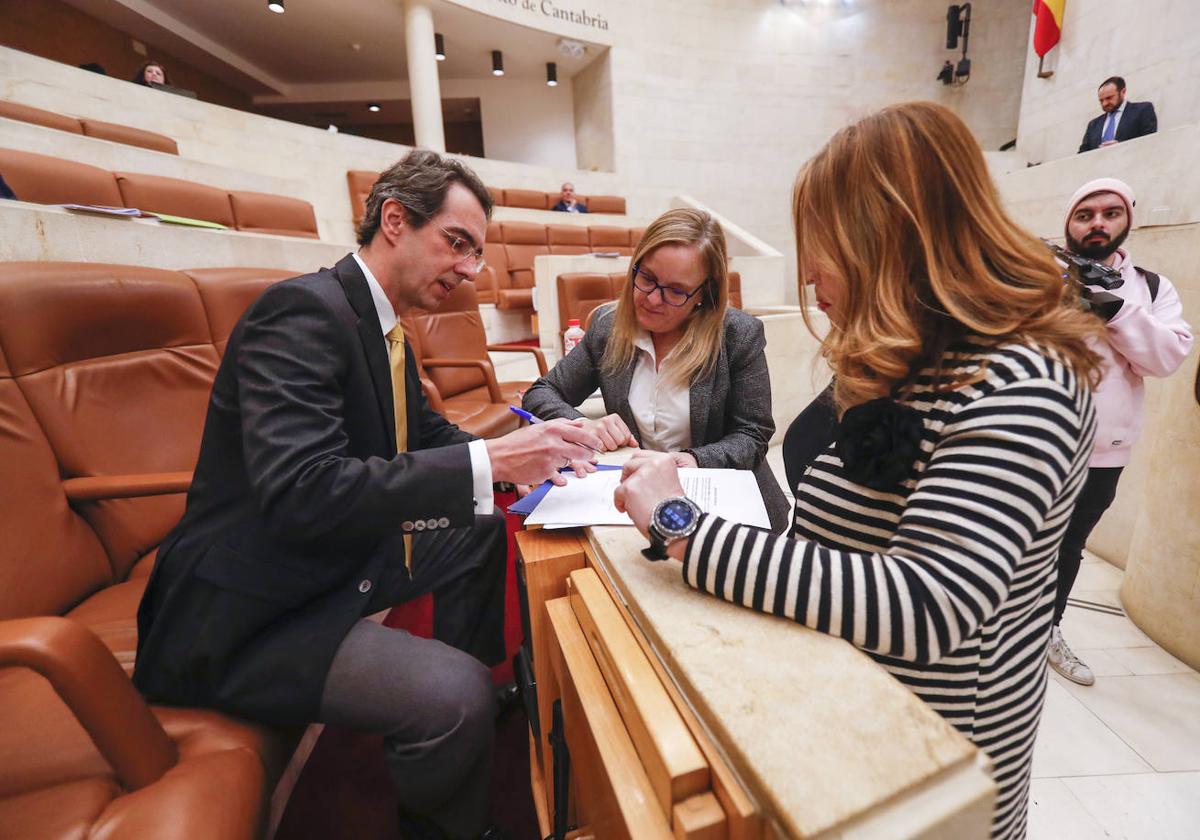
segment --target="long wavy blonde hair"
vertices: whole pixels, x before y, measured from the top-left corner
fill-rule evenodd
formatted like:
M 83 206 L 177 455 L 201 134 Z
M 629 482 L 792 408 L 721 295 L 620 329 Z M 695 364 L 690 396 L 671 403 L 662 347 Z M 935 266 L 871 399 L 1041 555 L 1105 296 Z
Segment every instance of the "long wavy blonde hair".
M 1086 341 L 1102 331 L 1098 320 L 1082 311 L 1046 246 L 1015 223 L 1003 209 L 979 146 L 963 122 L 950 110 L 935 103 L 915 102 L 888 107 L 840 131 L 800 170 L 792 194 L 800 288 L 806 324 L 816 333 L 807 311 L 807 282 L 819 273 L 845 285 L 841 324 L 830 327 L 821 347 L 836 376 L 834 399 L 840 409 L 902 390 L 922 368 L 933 367 L 940 389 L 965 384 L 942 376 L 942 359 L 948 348 L 965 338 L 988 346 L 1015 340 L 1055 352 L 1081 377 L 1095 385 L 1100 363 Z
M 618 299 L 613 326 L 602 360 L 602 368 L 608 375 L 616 375 L 633 364 L 636 351 L 634 342 L 638 329 L 633 298 L 634 269 L 656 249 L 666 244 L 691 246 L 698 250 L 707 276 L 698 302 L 683 324 L 683 336 L 673 351 L 674 361 L 668 380 L 688 384 L 711 373 L 717 361 L 723 337 L 723 323 L 728 301 L 728 277 L 726 241 L 720 224 L 708 213 L 691 207 L 668 210 L 648 226 L 631 259 L 625 284 Z

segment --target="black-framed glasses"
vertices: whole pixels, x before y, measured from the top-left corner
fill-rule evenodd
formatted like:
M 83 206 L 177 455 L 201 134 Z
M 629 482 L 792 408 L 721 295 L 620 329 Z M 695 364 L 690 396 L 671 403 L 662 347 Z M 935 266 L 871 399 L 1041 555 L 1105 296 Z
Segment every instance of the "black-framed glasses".
M 476 249 L 469 240 L 444 228 L 439 225 L 438 228 L 446 238 L 452 251 L 460 262 L 472 258 L 473 260 L 472 266 L 476 273 L 481 272 L 486 266 L 482 249 Z
M 694 296 L 702 290 L 707 283 L 707 279 L 696 289 L 689 293 L 673 286 L 665 286 L 658 283 L 656 278 L 649 275 L 641 269 L 640 264 L 635 264 L 633 268 L 633 279 L 634 287 L 648 296 L 659 290 L 663 301 L 674 307 L 682 307 Z

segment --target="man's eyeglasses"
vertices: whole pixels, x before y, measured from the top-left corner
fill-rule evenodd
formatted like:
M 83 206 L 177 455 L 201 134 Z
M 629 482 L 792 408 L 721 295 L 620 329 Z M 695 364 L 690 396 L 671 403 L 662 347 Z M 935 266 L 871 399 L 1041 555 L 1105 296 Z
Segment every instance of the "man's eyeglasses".
M 459 262 L 472 259 L 471 266 L 477 274 L 486 267 L 482 249 L 475 249 L 469 240 L 442 227 L 437 226 L 446 238 L 451 249 Z
M 695 295 L 703 289 L 706 284 L 701 284 L 701 286 L 689 293 L 677 287 L 671 286 L 664 286 L 658 283 L 657 279 L 649 275 L 641 269 L 640 264 L 633 266 L 633 282 L 635 287 L 649 297 L 656 289 L 660 291 L 663 301 L 674 307 L 682 307 Z

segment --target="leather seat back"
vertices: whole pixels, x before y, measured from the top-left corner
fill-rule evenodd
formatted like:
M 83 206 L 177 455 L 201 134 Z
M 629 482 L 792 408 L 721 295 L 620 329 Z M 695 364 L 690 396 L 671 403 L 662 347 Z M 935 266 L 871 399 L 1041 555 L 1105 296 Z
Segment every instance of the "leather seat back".
M 626 202 L 624 197 L 607 195 L 592 195 L 587 197 L 586 202 L 589 213 L 626 214 Z
M 596 306 L 616 299 L 624 274 L 614 275 L 622 279 L 614 283 L 613 274 L 589 273 L 567 273 L 559 275 L 556 279 L 560 325 L 560 332 L 565 332 L 569 319 L 579 319 L 582 324 L 586 317 Z
M 357 227 L 360 223 L 365 212 L 366 201 L 374 184 L 378 179 L 381 173 L 377 172 L 357 170 L 351 170 L 347 172 L 347 177 L 354 225 Z
M 418 313 L 412 320 L 415 339 L 410 335 L 410 342 L 420 346 L 421 359 L 435 358 L 488 359 L 487 342 L 474 286 L 469 282 L 463 282 L 453 291 L 436 311 Z M 443 398 L 448 400 L 467 391 L 486 386 L 486 376 L 478 368 L 443 368 L 431 367 L 424 370 Z
M 550 253 L 547 237 L 546 225 L 526 222 L 502 222 L 501 227 L 508 264 L 508 269 L 513 289 L 530 289 L 534 287 L 533 266 L 534 258 L 538 255 L 546 255 Z
M 211 338 L 218 355 L 223 356 L 232 331 L 248 307 L 270 286 L 282 280 L 295 276 L 295 272 L 282 269 L 256 268 L 208 268 L 186 270 L 182 273 L 190 277 L 198 288 L 209 324 Z
M 83 134 L 83 129 L 79 120 L 73 117 L 5 100 L 0 100 L 0 117 L 22 121 L 72 133 Z
M 504 188 L 505 206 L 544 210 L 553 205 L 547 203 L 547 194 L 543 192 L 532 190 Z
M 86 263 L 11 263 L 0 265 L 0 337 L 11 369 L 58 462 L 56 474 L 63 478 L 191 471 L 195 465 L 209 394 L 218 363 L 205 308 L 194 281 L 180 272 Z M 136 560 L 158 544 L 183 513 L 183 493 L 163 496 L 82 503 L 78 509 L 102 541 L 111 563 L 110 580 L 123 580 Z
M 731 307 L 741 309 L 742 307 L 741 282 L 740 273 L 735 271 L 730 271 L 728 274 L 728 305 Z
M 58 462 L 14 376 L 4 352 L 0 348 L 0 465 L 0 550 L 0 620 L 65 612 L 93 592 L 112 583 L 112 569 L 100 541 L 85 521 L 70 508 L 62 488 Z M 0 265 L 0 311 L 7 308 L 12 295 L 11 278 L 21 272 Z M 0 322 L 0 346 L 12 340 Z
M 572 225 L 547 225 L 547 237 L 550 253 L 557 255 L 570 255 L 585 254 L 591 251 L 587 227 Z
M 128 126 L 90 119 L 79 120 L 83 133 L 87 136 L 139 147 L 170 154 L 178 155 L 178 147 L 176 141 L 168 136 Z
M 317 223 L 313 207 L 308 201 L 279 195 L 248 191 L 230 191 L 229 196 L 235 225 L 238 230 L 256 233 L 318 238 Z
M 45 204 L 61 204 L 70 203 L 122 207 L 124 202 L 112 172 L 89 165 L 38 154 L 8 149 L 0 149 L 0 172 L 18 199 L 22 201 Z
M 508 263 L 499 222 L 490 221 L 487 227 L 484 246 L 485 269 L 476 279 L 477 295 L 481 303 L 495 303 L 497 289 L 511 289 L 511 280 L 508 273 Z
M 595 225 L 588 228 L 591 249 L 596 252 L 616 253 L 627 256 L 632 255 L 633 250 L 630 246 L 630 231 L 625 228 Z
M 145 174 L 116 172 L 117 183 L 125 206 L 153 213 L 157 212 L 218 223 L 230 227 L 236 226 L 228 191 L 222 189 L 179 179 Z

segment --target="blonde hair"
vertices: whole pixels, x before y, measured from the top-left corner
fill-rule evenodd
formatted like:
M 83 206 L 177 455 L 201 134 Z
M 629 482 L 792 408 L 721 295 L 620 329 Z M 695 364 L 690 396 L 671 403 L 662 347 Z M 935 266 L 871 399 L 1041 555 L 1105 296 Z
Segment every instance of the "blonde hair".
M 1017 340 L 1055 353 L 1082 378 L 1095 384 L 1101 363 L 1086 341 L 1102 332 L 1098 319 L 1083 313 L 1046 246 L 1019 226 L 1004 212 L 978 145 L 963 122 L 952 111 L 935 103 L 915 102 L 888 107 L 838 132 L 800 171 L 793 190 L 793 217 L 802 304 L 807 304 L 806 281 L 820 272 L 845 285 L 841 325 L 833 325 L 822 342 L 823 353 L 836 374 L 835 400 L 840 410 L 880 396 L 893 396 L 925 367 L 935 368 L 935 388 L 952 388 L 983 376 L 983 370 L 965 379 L 944 382 L 942 363 L 947 349 L 965 338 L 990 346 Z M 814 330 L 805 305 L 805 323 Z
M 728 299 L 728 274 L 726 241 L 720 224 L 708 213 L 691 207 L 668 210 L 647 227 L 632 257 L 624 286 L 618 299 L 613 326 L 602 360 L 602 368 L 608 375 L 616 375 L 633 364 L 636 351 L 634 343 L 638 328 L 633 300 L 633 279 L 635 270 L 648 255 L 663 245 L 683 245 L 698 249 L 706 275 L 699 301 L 683 323 L 683 335 L 673 352 L 675 360 L 669 376 L 670 381 L 688 384 L 711 373 L 719 356 L 723 335 L 723 325 Z

